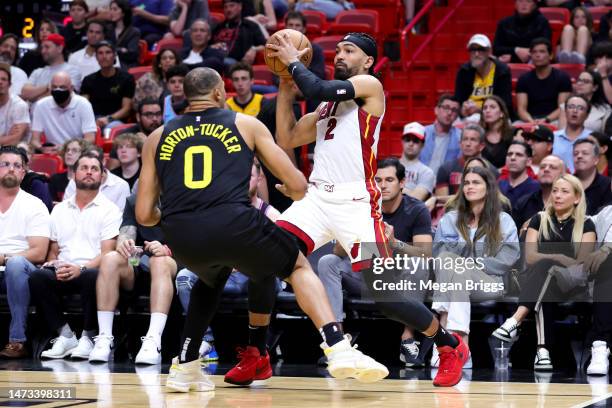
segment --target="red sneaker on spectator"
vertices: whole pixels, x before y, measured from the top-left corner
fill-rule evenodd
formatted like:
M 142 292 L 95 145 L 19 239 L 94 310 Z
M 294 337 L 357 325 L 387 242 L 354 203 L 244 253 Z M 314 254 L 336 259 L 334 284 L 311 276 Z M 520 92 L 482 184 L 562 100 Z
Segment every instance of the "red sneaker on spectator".
M 449 346 L 443 346 L 437 348 L 439 354 L 440 362 L 438 372 L 433 382 L 434 386 L 449 387 L 456 385 L 462 379 L 462 369 L 466 362 L 468 361 L 470 353 L 468 346 L 463 341 L 461 337 L 458 334 L 454 333 L 452 335 L 457 339 L 459 343 L 455 349 Z
M 257 380 L 264 380 L 270 378 L 272 375 L 272 368 L 271 368 L 269 355 L 266 351 L 266 356 L 261 356 L 259 350 L 253 346 L 247 346 L 246 349 L 238 349 L 238 356 L 240 360 L 237 365 L 230 370 L 224 377 L 225 382 L 236 385 L 248 385 Z

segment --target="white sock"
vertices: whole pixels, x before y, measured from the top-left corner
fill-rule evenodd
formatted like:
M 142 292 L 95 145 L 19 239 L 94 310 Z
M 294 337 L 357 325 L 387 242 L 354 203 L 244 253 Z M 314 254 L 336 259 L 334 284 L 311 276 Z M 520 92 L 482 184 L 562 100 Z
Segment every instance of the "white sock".
M 113 326 L 114 312 L 112 311 L 97 311 L 97 315 L 99 328 L 99 334 L 101 335 L 112 336 L 112 331 Z
M 511 317 L 507 319 L 507 322 L 511 325 L 517 325 L 518 323 L 518 322 L 515 318 Z
M 59 330 L 59 335 L 66 338 L 72 338 L 74 335 L 69 325 L 66 322 Z
M 153 312 L 155 313 L 151 313 L 150 323 L 148 331 L 146 337 L 151 336 L 155 338 L 158 343 L 161 343 L 161 336 L 163 332 L 167 318 L 167 314 L 162 313 Z

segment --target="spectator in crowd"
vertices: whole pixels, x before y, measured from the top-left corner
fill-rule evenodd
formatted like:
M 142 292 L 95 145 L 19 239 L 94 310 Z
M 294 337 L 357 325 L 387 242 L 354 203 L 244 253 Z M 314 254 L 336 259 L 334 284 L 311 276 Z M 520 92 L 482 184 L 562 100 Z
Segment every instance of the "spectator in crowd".
M 538 182 L 529 176 L 527 170 L 531 163 L 532 151 L 531 147 L 524 142 L 513 141 L 509 147 L 506 156 L 506 165 L 508 169 L 508 178 L 499 181 L 499 186 L 501 193 L 505 195 L 510 201 L 512 208 L 516 208 L 517 203 L 522 197 L 535 193 L 539 190 L 539 186 Z
M 498 22 L 494 39 L 493 52 L 502 62 L 509 63 L 526 63 L 533 57 L 531 43 L 535 38 L 544 38 L 550 41 L 552 33 L 547 19 L 540 12 L 537 8 L 537 4 L 536 0 L 515 0 L 515 11 L 514 15 L 504 18 Z
M 118 132 L 117 136 L 126 133 L 135 133 L 141 140 L 145 141 L 148 136 L 157 128 L 162 125 L 162 116 L 163 118 L 162 105 L 158 99 L 150 98 L 146 98 L 141 101 L 136 112 L 136 122 L 133 126 L 122 129 Z M 110 158 L 116 158 L 116 151 L 114 154 L 112 149 L 111 151 Z
M 141 101 L 148 98 L 160 99 L 166 88 L 166 74 L 168 69 L 181 63 L 180 57 L 177 51 L 169 48 L 164 48 L 155 55 L 152 64 L 152 72 L 146 73 L 136 81 L 135 90 L 133 100 L 133 106 L 134 110 L 138 107 Z
M 28 165 L 32 158 L 32 150 L 30 145 L 27 142 L 23 141 L 19 143 L 15 146 L 23 151 L 27 160 L 25 169 L 26 171 L 19 187 L 26 192 L 36 197 L 42 201 L 50 212 L 53 207 L 53 203 L 49 188 L 49 179 L 47 175 L 43 173 L 39 173 L 31 170 Z
M 513 343 L 517 338 L 520 325 L 530 312 L 534 310 L 537 330 L 537 349 L 534 365 L 534 371 L 552 371 L 553 366 L 549 350 L 554 341 L 553 331 L 554 315 L 554 300 L 559 301 L 563 296 L 556 277 L 551 278 L 547 287 L 543 286 L 552 267 L 565 268 L 583 263 L 594 248 L 596 240 L 595 225 L 586 215 L 586 201 L 580 181 L 575 176 L 564 174 L 553 183 L 551 198 L 547 203 L 545 209 L 534 216 L 530 221 L 525 241 L 525 261 L 527 268 L 519 297 L 519 305 L 515 313 L 493 332 L 493 336 L 503 341 Z M 536 310 L 536 300 L 541 297 L 542 301 Z
M 83 48 L 87 45 L 87 32 L 88 28 L 87 21 L 87 16 L 89 12 L 89 8 L 85 0 L 74 0 L 70 3 L 69 14 L 71 21 L 66 24 L 61 31 L 61 35 L 65 38 L 65 48 L 68 53 L 73 53 Z
M 44 262 L 49 245 L 50 227 L 50 219 L 48 210 L 40 200 L 19 188 L 27 169 L 27 158 L 22 150 L 12 146 L 2 146 L 0 150 L 0 214 L 0 265 L 4 266 L 2 285 L 6 291 L 11 317 L 8 342 L 0 353 L 1 358 L 21 358 L 29 356 L 25 346 L 26 338 L 26 327 L 30 295 L 28 281 L 31 274 L 36 269 L 35 265 Z
M 76 94 L 70 77 L 66 72 L 58 72 L 52 77 L 49 87 L 52 95 L 43 98 L 37 103 L 34 109 L 32 123 L 32 137 L 31 144 L 37 149 L 41 148 L 41 137 L 44 132 L 47 141 L 59 145 L 72 138 L 81 137 L 92 143 L 95 143 L 96 125 L 93 109 L 89 101 L 82 96 Z
M 436 281 L 440 283 L 463 282 L 462 289 L 448 292 L 434 290 L 432 307 L 440 316 L 440 321 L 444 326 L 462 336 L 467 343 L 470 330 L 471 310 L 471 300 L 481 300 L 501 297 L 504 293 L 504 279 L 520 256 L 517 232 L 512 218 L 502 210 L 497 184 L 493 173 L 482 167 L 472 167 L 463 171 L 454 209 L 446 213 L 439 222 L 434 239 L 433 253 L 435 258 L 444 261 L 434 265 Z M 447 262 L 443 260 L 459 258 L 481 259 L 480 266 L 476 260 L 473 267 L 469 267 L 467 262 L 463 262 L 466 271 L 462 272 L 449 265 L 455 265 L 455 261 Z M 492 291 L 465 288 L 465 283 L 469 280 L 491 284 Z M 439 357 L 435 351 L 432 357 L 432 366 L 437 366 Z M 471 367 L 470 361 L 465 365 Z
M 111 173 L 123 179 L 128 183 L 131 190 L 140 175 L 141 163 L 140 159 L 143 143 L 143 139 L 133 133 L 123 133 L 115 138 L 113 142 L 113 146 L 116 151 L 120 165 L 121 166 L 111 171 Z
M 252 301 L 254 294 L 267 292 L 262 292 L 270 282 L 254 282 L 241 272 L 233 270 L 226 282 L 223 291 L 224 295 L 234 296 L 251 294 L 248 298 Z M 253 163 L 248 192 L 252 206 L 274 222 L 280 215 L 279 211 L 258 197 L 258 187 L 262 175 L 261 166 L 256 157 Z M 192 288 L 199 278 L 196 274 L 187 269 L 181 269 L 177 275 L 176 280 L 177 293 L 185 314 L 189 314 L 189 305 Z M 258 347 L 256 338 L 261 326 L 265 326 L 267 332 L 270 316 L 260 311 L 256 313 L 249 311 L 249 344 L 247 350 L 251 347 Z M 203 337 L 199 352 L 203 361 L 214 361 L 219 359 L 214 346 L 214 336 L 212 329 L 208 327 Z M 265 344 L 266 340 L 264 334 L 263 345 L 258 345 L 265 349 L 260 351 L 266 356 Z M 281 290 L 278 279 L 275 279 L 276 293 Z
M 425 139 L 425 129 L 419 122 L 412 122 L 405 125 L 402 136 L 403 153 L 400 162 L 405 167 L 405 180 L 403 184 L 402 192 L 421 201 L 425 201 L 433 192 L 435 185 L 435 175 L 431 169 L 422 163 L 419 159 L 419 155 L 423 148 Z
M 504 166 L 506 154 L 509 145 L 512 140 L 512 128 L 510 122 L 509 112 L 506 105 L 502 99 L 495 95 L 485 98 L 483 103 L 482 114 L 480 120 L 480 125 L 485 131 L 485 147 L 481 155 L 490 162 L 497 168 Z
M 131 112 L 132 99 L 134 95 L 135 85 L 133 76 L 121 69 L 117 69 L 114 65 L 116 54 L 114 45 L 106 41 L 101 41 L 96 46 L 96 58 L 101 68 L 96 73 L 89 75 L 84 79 L 81 94 L 90 101 L 96 116 L 96 124 L 101 128 L 111 128 L 119 124 L 128 119 Z
M 170 24 L 169 22 L 170 33 L 166 34 L 167 38 L 178 37 L 182 37 L 184 31 L 188 27 L 197 19 L 201 19 L 208 20 L 209 14 L 208 1 L 202 0 L 176 0 L 175 5 L 170 14 L 169 18 Z
M 416 199 L 401 193 L 406 180 L 404 167 L 395 157 L 380 161 L 375 178 L 382 195 L 382 213 L 386 228 L 385 234 L 396 254 L 417 257 L 431 255 L 431 218 L 428 210 L 423 203 Z M 318 264 L 318 273 L 327 293 L 337 322 L 342 323 L 344 318 L 343 305 L 343 289 L 352 297 L 360 297 L 366 285 L 363 280 L 363 274 L 352 271 L 350 261 L 344 249 L 336 244 L 333 253 L 321 257 Z M 420 345 L 415 339 L 413 330 L 405 327 L 401 339 L 400 358 L 408 367 L 422 366 L 424 357 L 433 343 L 425 337 Z M 428 279 L 428 272 L 422 269 L 401 271 L 402 276 L 412 281 L 417 282 Z M 422 302 L 426 294 L 419 290 L 411 291 L 411 299 Z
M 33 272 L 30 277 L 30 286 L 33 300 L 47 327 L 59 334 L 51 348 L 42 352 L 42 358 L 60 359 L 69 355 L 73 358 L 87 359 L 93 347 L 92 338 L 96 335 L 97 328 L 95 292 L 98 269 L 103 256 L 114 249 L 121 222 L 121 214 L 115 205 L 99 192 L 103 174 L 103 165 L 99 157 L 86 153 L 78 159 L 74 166 L 75 178 L 77 185 L 76 194 L 55 206 L 51 214 L 51 243 L 47 261 L 42 268 Z M 62 294 L 80 293 L 84 316 L 82 337 L 78 340 L 63 315 L 60 304 Z
M 607 376 L 609 371 L 609 361 L 612 327 L 610 308 L 612 301 L 611 297 L 612 289 L 611 283 L 612 269 L 612 257 L 610 257 L 612 237 L 611 233 L 612 219 L 612 205 L 608 205 L 597 214 L 591 218 L 596 227 L 597 239 L 601 247 L 585 259 L 584 270 L 590 278 L 594 277 L 592 310 L 593 322 L 591 331 L 592 335 L 591 360 L 586 371 L 588 375 L 596 375 Z
M 113 0 L 110 4 L 110 18 L 114 26 L 116 53 L 124 70 L 136 66 L 138 62 L 139 52 L 140 31 L 132 25 L 132 9 L 128 0 Z
M 455 83 L 455 96 L 462 105 L 460 114 L 468 121 L 478 121 L 478 117 L 482 110 L 485 99 L 490 96 L 495 95 L 502 99 L 507 107 L 511 110 L 512 106 L 512 80 L 510 70 L 506 64 L 492 57 L 491 42 L 485 34 L 477 34 L 471 37 L 467 45 L 469 53 L 469 62 L 462 65 L 457 72 Z
M 600 148 L 596 141 L 589 137 L 576 141 L 573 147 L 573 156 L 575 168 L 575 175 L 580 181 L 583 187 L 587 206 L 586 211 L 586 215 L 594 215 L 603 207 L 612 203 L 612 181 L 609 177 L 599 174 L 597 170 L 597 165 L 599 158 Z
M 594 139 L 597 143 L 599 145 L 600 151 L 599 161 L 597 165 L 597 171 L 602 175 L 610 177 L 612 173 L 609 168 L 612 163 L 612 141 L 611 136 L 605 133 L 601 132 L 594 132 L 588 137 Z
M 533 194 L 522 197 L 513 208 L 512 214 L 521 237 L 526 233 L 528 225 L 528 221 L 536 214 L 544 209 L 544 203 L 548 202 L 551 195 L 552 187 L 554 181 L 561 176 L 566 173 L 566 168 L 562 160 L 558 157 L 553 155 L 549 155 L 542 160 L 538 174 L 539 190 Z
M 90 143 L 81 138 L 71 138 L 63 144 L 59 153 L 63 161 L 65 170 L 64 172 L 53 174 L 50 178 L 49 189 L 54 202 L 58 202 L 62 201 L 66 188 L 70 180 L 74 179 L 74 174 L 73 167 L 77 159 L 80 157 L 81 153 L 89 149 Z
M 567 121 L 566 127 L 554 132 L 553 153 L 561 158 L 571 173 L 574 173 L 573 150 L 573 146 L 576 141 L 585 138 L 590 135 L 591 131 L 584 126 L 585 121 L 589 114 L 591 106 L 585 97 L 574 94 L 566 99 L 565 106 Z
M 130 4 L 134 7 L 132 8 L 133 20 L 133 26 L 139 30 L 141 34 L 141 38 L 145 40 L 150 47 L 161 39 L 168 30 L 170 19 L 170 13 L 174 5 L 174 0 L 130 0 Z
M 444 203 L 459 190 L 460 184 L 465 162 L 470 158 L 480 156 L 485 144 L 485 131 L 479 125 L 473 124 L 469 124 L 463 130 L 461 134 L 460 147 L 461 154 L 458 158 L 445 162 L 438 170 L 436 181 L 435 196 L 437 201 Z
M 129 184 L 121 178 L 113 174 L 105 168 L 103 168 L 102 183 L 99 189 L 102 194 L 119 208 L 121 212 L 123 212 L 127 198 L 130 194 Z M 63 201 L 65 201 L 75 195 L 77 189 L 74 177 L 69 182 L 66 188 Z M 84 153 L 97 156 L 103 161 L 104 154 L 102 148 L 97 146 L 92 146 Z
M 272 32 L 276 31 L 277 25 L 277 21 L 272 2 L 272 0 L 260 0 L 262 1 L 244 2 L 243 7 L 242 16 L 258 24 L 263 34 L 267 39 L 269 36 L 268 31 Z
M 124 211 L 116 249 L 105 254 L 101 259 L 96 286 L 97 310 L 99 334 L 95 339 L 95 345 L 89 356 L 89 362 L 108 362 L 113 346 L 113 323 L 115 310 L 119 300 L 120 291 L 134 291 L 136 279 L 139 273 L 150 273 L 150 321 L 147 333 L 142 339 L 142 345 L 135 359 L 135 364 L 161 364 L 161 338 L 167 319 L 173 295 L 173 281 L 177 271 L 177 265 L 168 246 L 164 244 L 165 240 L 160 226 L 148 227 L 137 224 L 134 209 L 137 196 L 131 195 L 127 200 Z M 134 257 L 138 257 L 138 264 L 134 265 L 130 260 Z M 136 246 L 143 249 L 144 253 L 138 255 Z
M 54 22 L 47 18 L 40 19 L 40 21 L 34 35 L 36 48 L 30 50 L 23 55 L 19 62 L 19 66 L 28 76 L 32 74 L 34 70 L 45 67 L 48 64 L 43 57 L 41 52 L 42 42 L 46 40 L 49 34 L 58 34 L 58 30 Z
M 612 23 L 612 12 L 609 11 L 606 15 L 604 15 L 600 18 L 599 31 L 594 41 L 599 42 L 609 41 L 612 39 L 611 30 L 612 26 L 611 21 Z
M 23 70 L 15 65 L 19 41 L 18 37 L 14 34 L 8 33 L 0 37 L 0 63 L 4 63 L 10 65 L 11 80 L 10 93 L 17 96 L 21 95 L 22 88 L 28 80 L 27 75 Z
M 461 130 L 452 125 L 457 119 L 460 109 L 460 104 L 456 98 L 450 94 L 443 94 L 439 98 L 436 106 L 434 110 L 436 118 L 433 124 L 425 127 L 425 140 L 424 147 L 420 155 L 420 160 L 426 165 L 431 168 L 436 175 L 438 170 L 443 163 L 451 161 L 457 158 L 461 155 L 460 148 Z
M 347 0 L 341 0 L 337 1 L 333 0 L 314 0 L 310 1 L 298 1 L 296 5 L 295 10 L 301 12 L 307 10 L 313 10 L 323 12 L 326 16 L 328 20 L 334 20 L 338 13 L 344 10 L 354 9 L 355 7 L 353 3 Z
M 181 64 L 169 68 L 166 74 L 167 89 L 169 93 L 168 95 L 164 97 L 163 112 L 163 122 L 166 123 L 185 110 L 188 104 L 183 89 L 183 82 L 185 77 L 189 71 L 188 66 Z
M 558 121 L 560 110 L 559 105 L 563 103 L 572 90 L 570 77 L 566 73 L 551 66 L 552 54 L 552 49 L 550 41 L 544 38 L 537 38 L 530 43 L 531 59 L 535 69 L 522 75 L 519 79 L 516 87 L 517 97 L 517 112 L 520 120 L 524 122 L 551 123 Z
M 239 61 L 243 61 L 250 64 L 254 63 L 257 51 L 263 50 L 266 40 L 258 25 L 252 21 L 242 17 L 242 2 L 239 0 L 223 0 L 223 9 L 225 20 L 214 29 L 212 42 L 214 47 L 218 47 L 225 52 L 225 56 L 224 64 L 227 69 Z
M 100 70 L 100 66 L 97 59 L 95 46 L 97 44 L 105 39 L 104 24 L 101 20 L 90 20 L 87 24 L 86 36 L 87 40 L 86 46 L 72 53 L 68 59 L 68 63 L 78 68 L 83 78 Z M 118 58 L 115 58 L 115 67 L 119 68 L 120 64 Z
M 541 125 L 537 125 L 531 130 L 522 132 L 525 142 L 531 147 L 533 155 L 531 162 L 531 168 L 535 175 L 539 173 L 541 163 L 544 158 L 552 154 L 554 135 L 552 131 L 548 127 Z
M 48 35 L 41 43 L 41 53 L 45 62 L 47 65 L 42 68 L 35 69 L 30 76 L 27 83 L 22 87 L 22 96 L 26 101 L 34 102 L 44 97 L 49 95 L 50 90 L 48 86 L 55 73 L 62 72 L 66 72 L 70 77 L 72 86 L 77 93 L 80 90 L 82 78 L 79 69 L 65 61 L 63 52 L 64 46 L 64 39 L 61 35 L 53 33 Z
M 265 101 L 262 95 L 257 93 L 253 93 L 252 89 L 254 81 L 253 70 L 250 64 L 239 62 L 230 67 L 229 73 L 236 95 L 227 99 L 226 103 L 228 108 L 236 112 L 243 113 L 252 116 L 258 115 Z
M 612 103 L 612 85 L 610 77 L 612 74 L 612 42 L 608 41 L 594 44 L 591 49 L 592 65 L 592 69 L 601 75 L 603 88 L 606 99 L 608 103 Z
M 585 128 L 595 131 L 604 131 L 606 122 L 610 116 L 612 110 L 605 97 L 603 89 L 602 78 L 600 74 L 592 70 L 588 70 L 581 73 L 576 80 L 575 89 L 575 93 L 584 96 L 591 104 L 591 109 L 588 116 L 585 121 Z M 567 124 L 567 118 L 565 108 L 565 104 L 561 104 L 560 109 L 559 127 L 564 128 Z
M 210 46 L 209 42 L 211 38 L 211 31 L 209 23 L 205 20 L 201 19 L 197 19 L 191 24 L 190 31 L 190 47 L 184 48 L 181 55 L 183 62 L 191 69 L 199 67 L 206 67 L 214 69 L 222 74 L 224 69 L 223 60 L 225 55 L 221 49 Z
M 586 7 L 578 6 L 571 11 L 570 23 L 564 26 L 560 42 L 560 50 L 557 56 L 559 63 L 584 64 L 586 60 L 586 55 L 592 43 L 592 36 L 591 32 L 593 28 L 593 20 L 591 14 Z
M 4 63 L 0 63 L 0 145 L 15 145 L 21 141 L 28 133 L 30 122 L 29 110 L 28 106 L 19 96 L 15 95 L 10 92 L 11 83 L 12 79 L 10 66 Z

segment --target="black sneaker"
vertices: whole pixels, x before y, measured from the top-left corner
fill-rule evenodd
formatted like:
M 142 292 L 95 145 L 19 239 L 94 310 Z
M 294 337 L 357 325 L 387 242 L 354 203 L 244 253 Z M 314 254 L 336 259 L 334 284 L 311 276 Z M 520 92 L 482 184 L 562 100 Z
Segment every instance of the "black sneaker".
M 400 360 L 405 363 L 406 367 L 413 367 L 415 368 L 424 366 L 423 360 L 419 356 L 419 350 L 420 342 L 416 341 L 413 339 L 409 339 L 405 340 L 402 340 L 400 348 Z

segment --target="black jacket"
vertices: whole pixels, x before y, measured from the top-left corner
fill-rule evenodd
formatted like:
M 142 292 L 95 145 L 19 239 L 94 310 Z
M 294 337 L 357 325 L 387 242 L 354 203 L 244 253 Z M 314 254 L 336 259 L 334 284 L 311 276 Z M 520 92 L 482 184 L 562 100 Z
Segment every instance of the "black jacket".
M 529 48 L 532 40 L 539 37 L 544 37 L 551 41 L 551 29 L 547 19 L 541 14 L 539 10 L 535 10 L 533 13 L 525 17 L 521 17 L 516 13 L 499 21 L 496 31 L 493 46 L 493 53 L 497 56 L 508 54 L 512 56 L 511 63 L 519 63 L 521 62 L 514 52 L 514 47 L 520 47 Z
M 498 96 L 503 99 L 510 112 L 513 112 L 512 101 L 512 83 L 511 72 L 507 65 L 500 61 L 493 59 L 492 60 L 495 65 L 495 70 L 493 86 L 493 94 Z M 471 66 L 469 62 L 462 65 L 457 72 L 455 86 L 455 96 L 461 104 L 469 98 L 472 93 L 474 80 L 476 73 L 476 69 Z

